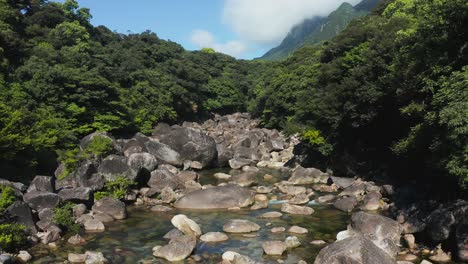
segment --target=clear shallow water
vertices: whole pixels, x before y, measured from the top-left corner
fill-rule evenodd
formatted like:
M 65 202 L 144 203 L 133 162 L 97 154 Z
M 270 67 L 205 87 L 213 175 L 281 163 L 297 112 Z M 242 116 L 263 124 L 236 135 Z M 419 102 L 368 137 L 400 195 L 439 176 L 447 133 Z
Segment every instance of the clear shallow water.
M 72 246 L 64 242 L 55 251 L 43 245 L 36 246 L 31 252 L 35 258 L 34 263 L 64 263 L 69 253 L 83 253 L 87 250 L 101 251 L 112 263 L 170 263 L 152 256 L 152 248 L 157 245 L 166 245 L 168 240 L 161 238 L 174 227 L 169 222 L 174 215 L 182 213 L 196 221 L 201 227 L 203 233 L 214 231 L 222 231 L 223 224 L 231 219 L 246 219 L 261 225 L 261 230 L 249 234 L 256 234 L 256 237 L 248 238 L 238 234 L 228 234 L 229 240 L 219 243 L 211 243 L 199 242 L 193 253 L 202 257 L 202 263 L 216 263 L 220 261 L 223 252 L 230 250 L 243 254 L 263 263 L 277 263 L 278 258 L 288 263 L 296 263 L 302 259 L 311 264 L 321 248 L 308 244 L 313 240 L 322 239 L 328 242 L 334 241 L 337 232 L 346 229 L 348 215 L 328 206 L 320 205 L 309 205 L 315 209 L 315 213 L 310 216 L 299 216 L 284 214 L 281 218 L 273 219 L 258 218 L 260 214 L 271 211 L 280 211 L 281 204 L 272 204 L 269 208 L 253 211 L 246 209 L 231 211 L 200 211 L 174 210 L 170 212 L 150 212 L 146 206 L 128 206 L 129 217 L 128 219 L 106 224 L 106 231 L 102 233 L 87 233 L 83 236 L 88 242 L 83 246 Z M 310 233 L 303 235 L 296 235 L 302 243 L 300 247 L 289 250 L 280 257 L 272 257 L 263 255 L 262 242 L 269 240 L 283 240 L 290 234 L 286 232 L 276 233 L 269 232 L 271 228 L 281 226 L 287 228 L 293 225 L 297 225 L 308 229 Z M 288 176 L 280 171 L 267 170 L 258 174 L 259 185 L 268 185 L 272 183 L 263 181 L 263 174 L 268 173 L 275 177 L 275 182 Z M 211 176 L 218 170 L 202 172 L 200 180 L 202 184 L 215 184 L 219 182 Z M 185 262 L 190 264 L 190 259 Z M 267 226 L 267 222 L 272 224 Z

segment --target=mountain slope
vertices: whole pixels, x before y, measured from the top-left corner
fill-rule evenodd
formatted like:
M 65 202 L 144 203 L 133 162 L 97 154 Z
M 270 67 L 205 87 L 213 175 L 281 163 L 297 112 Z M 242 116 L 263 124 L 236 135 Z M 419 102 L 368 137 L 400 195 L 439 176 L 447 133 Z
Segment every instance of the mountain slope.
M 345 29 L 348 24 L 354 19 L 365 15 L 373 9 L 380 0 L 364 0 L 354 7 L 350 4 L 345 2 L 336 10 L 327 17 L 315 17 L 306 20 L 293 28 L 279 46 L 272 49 L 262 56 L 260 59 L 267 60 L 274 60 L 286 58 L 286 57 L 299 48 L 308 44 L 313 45 L 332 38 Z

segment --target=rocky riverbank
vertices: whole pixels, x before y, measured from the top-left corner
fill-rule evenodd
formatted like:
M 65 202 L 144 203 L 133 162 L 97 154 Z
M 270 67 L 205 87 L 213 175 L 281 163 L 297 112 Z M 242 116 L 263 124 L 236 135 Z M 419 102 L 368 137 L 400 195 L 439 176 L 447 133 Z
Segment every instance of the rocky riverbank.
M 87 232 L 105 232 L 108 223 L 128 218 L 127 206 L 131 204 L 156 212 L 166 212 L 174 210 L 270 210 L 260 215 L 258 219 L 275 219 L 299 216 L 314 222 L 315 204 L 328 205 L 349 214 L 350 222 L 347 230 L 337 233 L 336 242 L 319 240 L 305 241 L 301 235 L 309 231 L 301 226 L 274 226 L 240 218 L 226 220 L 221 230 L 203 232 L 209 223 L 198 223 L 184 214 L 176 214 L 169 220 L 175 228 L 163 237 L 169 242 L 154 247 L 152 253 L 157 259 L 203 261 L 194 251 L 199 243 L 222 243 L 237 234 L 247 237 L 255 236 L 261 229 L 271 229 L 272 233 L 288 234 L 281 240 L 269 240 L 262 243 L 261 248 L 266 256 L 276 256 L 275 261 L 282 262 L 282 257 L 307 244 L 323 248 L 315 260 L 316 264 L 339 263 L 414 263 L 468 261 L 468 202 L 461 200 L 445 204 L 428 201 L 396 207 L 394 200 L 399 191 L 390 185 L 382 185 L 356 178 L 344 178 L 313 168 L 305 168 L 292 162 L 294 146 L 300 142 L 296 137 L 287 138 L 278 131 L 259 128 L 258 121 L 245 114 L 236 114 L 216 117 L 201 124 L 186 122 L 180 126 L 158 125 L 151 136 L 136 134 L 132 139 L 115 139 L 107 133 L 94 133 L 82 139 L 80 149 L 85 150 L 95 137 L 107 138 L 112 144 L 111 154 L 82 160 L 75 169 L 63 177 L 68 165 L 61 163 L 54 176 L 36 176 L 29 186 L 4 180 L 0 184 L 10 186 L 21 199 L 6 209 L 7 213 L 29 228 L 31 241 L 57 248 L 66 239 L 69 244 L 78 245 L 88 242 L 81 235 L 67 236 L 53 220 L 54 209 L 65 202 L 74 203 L 73 218 Z M 120 176 L 132 181 L 139 187 L 126 192 L 123 199 L 106 197 L 96 200 L 94 195 Z M 108 263 L 105 254 L 89 251 L 82 254 L 70 253 L 67 260 L 72 263 Z M 224 263 L 252 263 L 259 262 L 240 251 L 225 251 L 220 260 Z M 229 173 L 212 173 L 217 184 L 202 184 L 199 172 L 212 167 L 230 167 Z M 288 177 L 284 179 L 265 174 L 259 180 L 258 175 L 264 167 L 284 172 Z M 25 250 L 18 258 L 29 262 L 31 257 Z M 298 263 L 314 263 L 314 259 L 301 259 Z M 273 204 L 281 204 L 280 210 L 271 210 Z M 4 254 L 2 259 L 12 258 Z

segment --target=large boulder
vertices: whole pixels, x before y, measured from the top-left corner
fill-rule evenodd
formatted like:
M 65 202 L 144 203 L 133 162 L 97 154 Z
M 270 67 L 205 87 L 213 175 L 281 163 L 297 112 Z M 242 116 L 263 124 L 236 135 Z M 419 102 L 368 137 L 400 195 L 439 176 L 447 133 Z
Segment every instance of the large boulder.
M 58 180 L 56 184 L 57 189 L 65 188 L 86 187 L 90 187 L 93 191 L 102 189 L 106 181 L 104 177 L 97 173 L 98 168 L 99 164 L 95 161 L 91 160 L 85 160 L 80 164 L 76 170 L 69 175 L 62 179 Z
M 118 220 L 124 219 L 128 216 L 127 215 L 125 204 L 121 201 L 117 199 L 108 197 L 105 197 L 95 202 L 95 203 L 92 208 L 93 213 L 100 213 L 107 214 L 111 216 L 115 219 Z
M 397 262 L 389 255 L 369 240 L 363 236 L 353 236 L 336 242 L 322 249 L 319 253 L 315 260 L 314 264 L 386 264 L 396 264 Z
M 232 185 L 230 184 L 228 185 L 194 191 L 186 195 L 177 201 L 174 205 L 176 208 L 187 209 L 226 209 L 236 207 L 245 207 L 249 205 L 253 202 L 253 193 L 249 189 L 241 187 L 237 185 Z
M 153 155 L 160 161 L 163 163 L 170 164 L 175 166 L 179 166 L 179 167 L 183 165 L 184 160 L 180 153 L 175 150 L 169 146 L 165 144 L 151 140 L 145 143 L 145 146 L 148 152 L 149 153 Z
M 336 208 L 342 211 L 350 213 L 348 212 L 350 212 L 355 208 L 358 203 L 358 202 L 355 196 L 352 196 L 348 197 L 342 198 L 338 200 L 333 204 L 335 208 Z
M 364 236 L 372 241 L 377 246 L 383 250 L 391 256 L 395 257 L 398 252 L 401 233 L 401 226 L 395 221 L 387 217 L 379 215 L 362 212 L 358 212 L 353 214 L 351 218 L 350 231 L 353 234 L 359 234 Z
M 187 258 L 191 254 L 194 249 L 196 245 L 196 238 L 193 236 L 182 235 L 174 238 L 169 241 L 168 245 L 164 246 L 158 246 L 153 249 L 153 255 L 157 257 L 163 258 L 169 261 L 173 262 L 177 261 L 181 261 Z
M 26 192 L 34 191 L 33 190 L 45 192 L 54 192 L 55 190 L 55 181 L 53 177 L 47 176 L 35 176 Z
M 115 180 L 119 176 L 123 176 L 131 180 L 136 180 L 138 174 L 138 170 L 133 169 L 132 167 L 128 165 L 128 161 L 126 157 L 122 156 L 114 155 L 109 155 L 103 160 L 98 168 L 98 173 L 104 177 L 107 181 L 111 181 Z
M 88 187 L 77 187 L 75 188 L 71 188 L 63 189 L 58 192 L 58 194 L 62 200 L 63 201 L 70 201 L 76 203 L 81 203 L 90 204 L 92 203 L 94 198 L 92 189 Z
M 128 156 L 127 163 L 131 168 L 137 171 L 139 171 L 142 169 L 144 169 L 148 171 L 152 171 L 157 168 L 158 162 L 158 161 L 155 156 L 149 153 L 141 152 L 143 153 L 133 153 Z
M 38 211 L 45 208 L 54 208 L 59 205 L 60 201 L 60 197 L 57 194 L 49 192 L 45 192 L 34 190 L 24 194 L 23 199 L 29 206 L 31 208 L 37 211 Z
M 21 201 L 17 201 L 12 204 L 6 209 L 6 212 L 16 220 L 16 222 L 22 224 L 28 228 L 31 233 L 35 234 L 37 231 L 37 229 L 35 225 L 33 215 L 31 211 L 31 210 L 27 204 Z
M 160 142 L 169 146 L 180 154 L 183 160 L 197 161 L 201 163 L 203 168 L 213 164 L 217 157 L 216 141 L 215 140 L 198 129 L 183 127 L 173 127 L 169 133 L 163 133 L 154 136 L 160 140 Z
M 229 160 L 233 158 L 234 157 L 234 153 L 233 150 L 224 144 L 217 144 L 216 148 L 217 150 L 217 160 L 216 165 L 219 167 L 225 167 L 229 165 Z
M 314 168 L 304 168 L 300 166 L 298 166 L 293 172 L 291 176 L 288 180 L 291 183 L 297 185 L 308 184 L 323 183 L 327 183 L 329 176 L 328 174 Z
M 164 188 L 168 187 L 172 189 L 173 190 L 179 189 L 183 189 L 184 187 L 184 181 L 175 174 L 169 171 L 169 170 L 165 168 L 161 168 L 151 172 L 151 176 L 147 184 L 153 190 L 156 192 L 161 192 Z

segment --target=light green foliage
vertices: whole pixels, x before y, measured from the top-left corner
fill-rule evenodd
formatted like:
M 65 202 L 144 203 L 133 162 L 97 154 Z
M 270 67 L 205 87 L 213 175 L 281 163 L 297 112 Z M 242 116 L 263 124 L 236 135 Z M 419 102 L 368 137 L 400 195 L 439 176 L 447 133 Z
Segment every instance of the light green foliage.
M 75 223 L 75 220 L 73 216 L 73 208 L 74 204 L 68 202 L 56 208 L 54 208 L 53 218 L 53 222 L 61 227 L 66 229 L 68 233 L 69 232 L 74 233 L 74 234 L 79 233 L 80 229 L 81 228 L 79 224 Z
M 12 187 L 8 186 L 4 186 L 0 187 L 0 213 L 2 213 L 12 204 L 17 200 L 17 198 L 14 191 Z
M 319 151 L 322 155 L 327 156 L 331 154 L 332 150 L 332 146 L 328 143 L 327 143 L 325 138 L 321 135 L 320 131 L 315 129 L 309 129 L 302 133 L 301 138 L 303 141 L 307 142 L 310 146 Z
M 215 53 L 216 51 L 212 48 L 208 48 L 206 47 L 201 49 L 202 52 L 211 53 Z
M 10 224 L 0 224 L 0 251 L 5 252 L 12 253 L 16 253 L 27 245 L 27 236 L 26 227 L 23 225 L 14 223 Z
M 105 197 L 111 197 L 117 199 L 124 199 L 126 195 L 132 186 L 136 185 L 137 184 L 133 181 L 123 176 L 118 176 L 115 180 L 106 182 L 104 188 L 104 190 L 100 192 L 97 192 L 94 194 L 95 200 L 99 200 Z
M 100 136 L 94 136 L 89 142 L 86 147 L 84 151 L 85 153 L 84 155 L 88 156 L 87 158 L 91 155 L 95 156 L 96 157 L 104 157 L 108 155 L 112 152 L 113 149 L 112 140 L 106 137 Z

